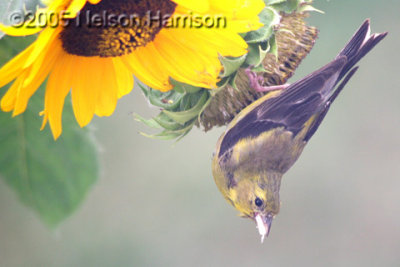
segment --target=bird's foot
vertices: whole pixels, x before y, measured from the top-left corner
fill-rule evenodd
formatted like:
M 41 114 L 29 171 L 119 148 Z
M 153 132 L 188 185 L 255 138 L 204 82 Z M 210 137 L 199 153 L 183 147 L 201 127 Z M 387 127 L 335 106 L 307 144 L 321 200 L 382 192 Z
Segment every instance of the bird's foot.
M 249 79 L 249 83 L 252 88 L 257 92 L 268 92 L 278 90 L 283 90 L 287 88 L 290 84 L 286 84 L 271 86 L 261 86 L 262 82 L 264 82 L 264 78 L 263 77 L 258 75 L 253 71 L 251 70 L 251 66 L 247 68 L 246 67 L 245 72 Z

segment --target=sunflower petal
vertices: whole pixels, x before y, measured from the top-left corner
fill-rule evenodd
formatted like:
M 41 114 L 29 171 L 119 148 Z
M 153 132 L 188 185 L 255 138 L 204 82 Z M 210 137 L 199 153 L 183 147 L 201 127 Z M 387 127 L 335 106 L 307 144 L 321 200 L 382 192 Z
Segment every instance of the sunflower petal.
M 202 1 L 196 0 L 171 0 L 180 6 L 182 6 L 192 11 L 203 13 L 207 12 L 210 8 L 210 1 L 206 0 L 200 0 Z
M 102 58 L 101 61 L 102 61 L 101 68 L 98 73 L 102 79 L 101 81 L 100 79 L 96 82 L 94 81 L 93 85 L 98 91 L 98 97 L 95 111 L 96 115 L 101 116 L 110 116 L 114 111 L 117 104 L 118 96 L 118 84 L 116 78 L 116 70 L 114 69 L 114 65 L 111 58 Z
M 132 73 L 128 70 L 120 58 L 113 58 L 114 67 L 116 71 L 118 86 L 118 93 L 117 97 L 120 98 L 125 95 L 129 93 L 133 89 L 134 83 L 134 81 Z
M 60 46 L 56 45 L 52 45 L 50 49 L 43 51 L 38 58 L 30 68 L 26 70 L 27 74 L 20 89 L 19 89 L 14 109 L 13 116 L 19 115 L 25 111 L 30 98 L 36 91 L 40 86 L 48 75 L 53 67 L 54 63 L 59 59 L 62 54 L 62 50 Z
M 25 68 L 31 65 L 38 57 L 41 52 L 46 49 L 46 46 L 50 46 L 55 39 L 59 37 L 58 36 L 61 30 L 60 28 L 56 29 L 48 28 L 42 32 L 41 33 L 38 37 L 36 41 L 33 43 L 34 47 L 33 49 L 27 58 L 25 63 L 23 67 Z
M 163 68 L 168 70 L 170 76 L 176 80 L 196 86 L 209 88 L 211 87 L 215 87 L 218 80 L 218 75 L 222 67 L 219 61 L 217 52 L 214 49 L 210 54 L 210 51 L 200 51 L 196 54 L 196 48 L 201 49 L 201 46 L 192 48 L 188 45 L 185 45 L 183 41 L 176 37 L 168 34 L 164 34 L 160 32 L 158 38 L 153 42 L 158 51 L 157 53 L 153 52 L 153 54 L 157 54 L 165 59 L 158 64 L 163 64 Z
M 50 74 L 46 89 L 45 97 L 44 124 L 48 118 L 50 126 L 54 139 L 57 139 L 60 135 L 62 131 L 62 114 L 65 98 L 70 90 L 71 86 L 71 78 L 74 74 L 74 58 L 66 54 L 61 54 L 59 59 L 55 65 L 51 74 Z
M 75 18 L 82 8 L 83 8 L 87 1 L 85 0 L 72 0 L 71 3 L 66 10 L 66 18 Z
M 217 1 L 210 1 L 210 8 L 212 12 L 225 14 L 228 17 L 236 20 L 241 19 L 246 19 L 244 20 L 250 19 L 256 16 L 261 12 L 265 6 L 264 0 L 250 0 L 252 1 L 244 0 L 219 0 Z
M 1 31 L 7 35 L 12 36 L 23 36 L 32 35 L 37 33 L 43 30 L 43 28 L 41 27 L 36 27 L 31 25 L 30 22 L 27 22 L 20 26 L 10 25 L 5 25 L 0 23 L 0 31 Z
M 125 65 L 139 80 L 148 85 L 154 88 L 156 88 L 162 91 L 167 91 L 172 89 L 172 86 L 169 82 L 169 77 L 166 69 L 162 68 L 159 63 L 159 58 L 154 57 L 152 46 L 146 47 L 141 47 L 137 49 L 132 53 L 121 57 L 121 58 Z
M 8 90 L 4 96 L 2 98 L 0 104 L 2 110 L 6 112 L 9 112 L 13 110 L 15 106 L 15 103 L 17 98 L 18 92 L 22 86 L 24 80 L 27 74 L 26 72 L 21 74 L 12 85 Z
M 0 70 L 0 87 L 1 87 L 7 84 L 13 80 L 23 72 L 23 70 L 22 66 L 26 60 L 26 57 L 32 52 L 34 45 L 32 44 L 3 66 Z
M 72 92 L 71 94 L 72 98 L 73 110 L 78 123 L 82 127 L 86 126 L 91 120 L 94 114 L 97 100 L 98 96 L 98 88 L 94 87 L 92 82 L 99 82 L 104 78 L 99 75 L 99 71 L 101 67 L 100 63 L 97 57 L 85 57 L 71 56 L 74 57 L 74 73 L 76 74 L 71 77 L 72 85 Z

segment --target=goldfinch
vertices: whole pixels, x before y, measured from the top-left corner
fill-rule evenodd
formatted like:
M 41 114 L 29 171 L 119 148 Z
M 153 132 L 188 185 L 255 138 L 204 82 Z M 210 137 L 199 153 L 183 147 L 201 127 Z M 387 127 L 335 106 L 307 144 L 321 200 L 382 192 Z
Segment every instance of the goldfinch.
M 320 69 L 281 90 L 275 90 L 281 87 L 263 88 L 258 84 L 257 77 L 250 75 L 250 85 L 257 90 L 273 90 L 244 109 L 234 118 L 220 138 L 217 144 L 212 163 L 212 169 L 215 182 L 225 199 L 239 211 L 241 216 L 249 218 L 255 221 L 262 241 L 269 234 L 273 218 L 278 214 L 280 207 L 279 193 L 282 176 L 297 160 L 309 140 L 317 130 L 333 102 L 349 80 L 358 69 L 354 65 L 385 37 L 387 33 L 370 35 L 370 22 L 366 20 L 335 59 Z

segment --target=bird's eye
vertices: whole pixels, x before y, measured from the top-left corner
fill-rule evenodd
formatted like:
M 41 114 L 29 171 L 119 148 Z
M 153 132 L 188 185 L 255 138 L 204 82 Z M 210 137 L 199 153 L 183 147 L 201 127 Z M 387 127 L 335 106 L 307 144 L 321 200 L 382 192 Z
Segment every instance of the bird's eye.
M 257 207 L 261 207 L 263 205 L 263 201 L 259 198 L 258 197 L 254 200 L 256 201 L 254 202 Z

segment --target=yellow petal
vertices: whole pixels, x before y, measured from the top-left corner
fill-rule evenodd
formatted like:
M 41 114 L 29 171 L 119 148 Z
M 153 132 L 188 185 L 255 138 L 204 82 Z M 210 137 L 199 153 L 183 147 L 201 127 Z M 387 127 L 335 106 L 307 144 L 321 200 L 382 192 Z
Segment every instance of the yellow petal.
M 174 38 L 175 36 L 167 34 L 161 33 L 161 31 L 154 42 L 154 46 L 157 48 L 159 57 L 165 60 L 159 60 L 159 64 L 162 64 L 164 69 L 168 70 L 170 76 L 176 80 L 196 86 L 211 88 L 209 87 L 215 87 L 218 80 L 218 75 L 222 67 L 218 59 L 218 55 L 216 50 L 211 51 L 201 51 L 201 48 L 196 46 L 192 49 L 181 40 Z M 198 47 L 200 50 L 196 50 Z
M 71 79 L 75 74 L 75 63 L 74 58 L 64 53 L 59 55 L 59 58 L 53 69 L 48 81 L 46 89 L 45 98 L 44 123 L 49 120 L 50 127 L 53 135 L 54 139 L 57 139 L 60 135 L 62 131 L 62 114 L 65 98 L 70 90 L 71 86 Z
M 113 58 L 114 67 L 116 71 L 118 86 L 118 93 L 117 97 L 120 98 L 125 95 L 129 93 L 133 89 L 134 83 L 133 75 L 127 68 L 120 58 Z
M 93 81 L 100 81 L 104 78 L 98 75 L 100 67 L 98 57 L 86 57 L 70 56 L 74 58 L 74 73 L 76 74 L 71 77 L 72 83 L 72 92 L 71 94 L 72 98 L 73 110 L 78 123 L 82 127 L 86 126 L 91 120 L 94 114 L 97 100 L 98 98 L 98 89 L 93 86 Z
M 36 60 L 40 53 L 44 50 L 46 46 L 50 46 L 55 39 L 59 37 L 59 33 L 61 32 L 61 28 L 57 28 L 55 29 L 51 28 L 47 28 L 47 29 L 40 33 L 40 34 L 37 39 L 33 44 L 34 46 L 33 50 L 29 55 L 25 62 L 24 67 L 24 68 L 29 66 L 30 65 Z
M 114 65 L 111 58 L 101 58 L 101 66 L 98 70 L 99 79 L 97 81 L 93 81 L 93 85 L 98 91 L 98 100 L 97 98 L 95 113 L 99 116 L 110 116 L 114 111 L 117 104 L 118 96 L 118 85 L 116 77 L 116 70 L 114 69 Z
M 2 110 L 6 112 L 12 111 L 14 109 L 17 96 L 19 90 L 22 86 L 24 80 L 27 75 L 27 72 L 25 72 L 20 75 L 8 90 L 6 93 L 2 98 L 0 103 L 1 107 Z
M 210 4 L 208 0 L 171 0 L 174 2 L 179 5 L 184 7 L 192 11 L 198 12 L 200 13 L 204 13 L 208 11 L 210 7 Z
M 33 27 L 28 23 L 26 23 L 20 26 L 12 26 L 5 25 L 0 23 L 0 31 L 4 32 L 6 35 L 13 36 L 23 36 L 32 35 L 37 33 L 43 30 L 43 28 L 39 27 Z
M 23 66 L 26 60 L 26 57 L 32 52 L 34 45 L 35 44 L 32 44 L 3 66 L 0 70 L 0 87 L 1 87 L 7 84 L 13 80 L 23 72 Z
M 140 47 L 130 54 L 121 57 L 121 58 L 128 69 L 141 81 L 147 85 L 162 91 L 167 91 L 173 88 L 169 82 L 169 78 L 166 72 L 167 70 L 163 69 L 159 64 L 159 57 L 154 57 L 154 49 L 151 47 L 146 48 Z
M 40 55 L 37 61 L 34 62 L 32 67 L 27 70 L 27 75 L 23 82 L 23 83 L 18 92 L 17 98 L 14 109 L 13 116 L 19 115 L 24 112 L 27 106 L 28 102 L 30 98 L 36 91 L 40 86 L 48 75 L 54 64 L 59 58 L 62 54 L 62 49 L 60 44 L 54 44 L 51 48 L 44 51 Z
M 66 10 L 66 14 L 65 17 L 68 18 L 75 18 L 80 11 L 86 3 L 86 0 L 73 0 Z
M 165 29 L 166 33 L 172 38 L 182 43 L 201 54 L 205 53 L 216 56 L 216 55 L 220 54 L 224 56 L 230 56 L 237 57 L 246 54 L 248 45 L 238 34 L 228 31 L 223 31 L 216 29 L 170 29 Z
M 251 19 L 256 16 L 262 11 L 265 6 L 264 0 L 220 0 L 216 1 L 210 1 L 210 8 L 212 12 L 225 14 L 228 17 L 235 19 Z

